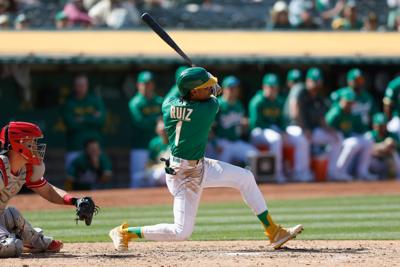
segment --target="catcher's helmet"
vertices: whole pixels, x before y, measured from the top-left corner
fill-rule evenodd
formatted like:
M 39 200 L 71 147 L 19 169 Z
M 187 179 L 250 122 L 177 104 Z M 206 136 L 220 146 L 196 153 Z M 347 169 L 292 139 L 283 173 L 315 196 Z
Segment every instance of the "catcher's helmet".
M 203 68 L 199 67 L 192 67 L 187 69 L 182 72 L 177 80 L 177 85 L 181 96 L 185 96 L 193 89 L 207 87 L 212 87 L 218 83 L 217 78 L 212 75 Z
M 31 123 L 25 122 L 11 122 L 1 129 L 0 136 L 0 140 L 2 148 L 7 151 L 12 150 L 18 152 L 30 163 L 34 165 L 39 165 L 43 162 L 46 146 L 46 144 L 39 144 L 37 139 L 43 138 L 43 133 L 37 125 Z

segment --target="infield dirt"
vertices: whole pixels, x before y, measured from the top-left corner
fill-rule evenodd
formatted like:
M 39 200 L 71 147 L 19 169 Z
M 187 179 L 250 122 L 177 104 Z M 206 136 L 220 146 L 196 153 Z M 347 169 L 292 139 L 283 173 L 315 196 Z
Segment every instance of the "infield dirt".
M 204 266 L 321 266 L 400 266 L 400 241 L 310 241 L 296 240 L 288 243 L 286 248 L 276 251 L 272 250 L 265 241 L 191 241 L 174 243 L 170 242 L 138 242 L 130 244 L 130 251 L 126 253 L 115 252 L 111 243 L 84 243 L 66 244 L 62 252 L 57 254 L 24 255 L 17 259 L 0 259 L 1 266 L 113 266 L 158 266 L 162 267 L 185 266 L 195 267 Z M 384 182 L 364 183 L 351 183 L 297 184 L 281 185 L 264 185 L 260 188 L 267 199 L 289 199 L 365 195 L 391 195 L 400 193 L 400 182 Z M 98 204 L 103 207 L 160 204 L 172 203 L 172 198 L 165 188 L 138 190 L 109 190 L 94 192 L 90 192 Z M 52 205 L 34 195 L 20 195 L 12 200 L 10 204 L 15 206 L 23 211 L 29 210 L 60 209 L 60 206 Z M 206 189 L 202 198 L 202 202 L 218 202 L 237 201 L 241 199 L 240 194 L 234 190 L 228 189 Z M 77 195 L 87 195 L 84 191 Z

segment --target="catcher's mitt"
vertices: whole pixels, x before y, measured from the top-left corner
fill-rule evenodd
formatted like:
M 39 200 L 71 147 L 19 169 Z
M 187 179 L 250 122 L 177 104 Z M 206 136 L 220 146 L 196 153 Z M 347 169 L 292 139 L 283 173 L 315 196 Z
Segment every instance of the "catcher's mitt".
M 95 204 L 91 197 L 85 197 L 78 199 L 76 203 L 76 214 L 77 218 L 76 219 L 76 223 L 78 223 L 78 220 L 84 220 L 86 225 L 88 226 L 91 224 L 93 215 L 97 214 L 99 210 L 99 207 L 95 205 Z

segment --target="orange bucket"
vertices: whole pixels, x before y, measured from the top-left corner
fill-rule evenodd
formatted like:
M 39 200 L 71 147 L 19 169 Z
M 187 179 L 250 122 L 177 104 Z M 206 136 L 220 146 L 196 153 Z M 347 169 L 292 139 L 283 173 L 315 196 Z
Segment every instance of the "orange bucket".
M 311 169 L 312 169 L 314 173 L 315 181 L 320 182 L 324 182 L 327 180 L 328 166 L 328 159 L 325 157 L 312 157 L 311 160 Z

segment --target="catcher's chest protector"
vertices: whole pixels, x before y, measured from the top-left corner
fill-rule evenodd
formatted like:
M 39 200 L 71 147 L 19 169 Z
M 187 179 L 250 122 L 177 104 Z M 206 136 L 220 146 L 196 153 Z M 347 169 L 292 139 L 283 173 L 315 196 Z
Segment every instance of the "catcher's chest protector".
M 8 158 L 4 155 L 0 155 L 0 209 L 0 213 L 2 213 L 6 207 L 9 200 L 19 192 L 25 182 L 26 174 L 26 170 L 25 168 L 16 176 L 11 173 L 11 169 Z

